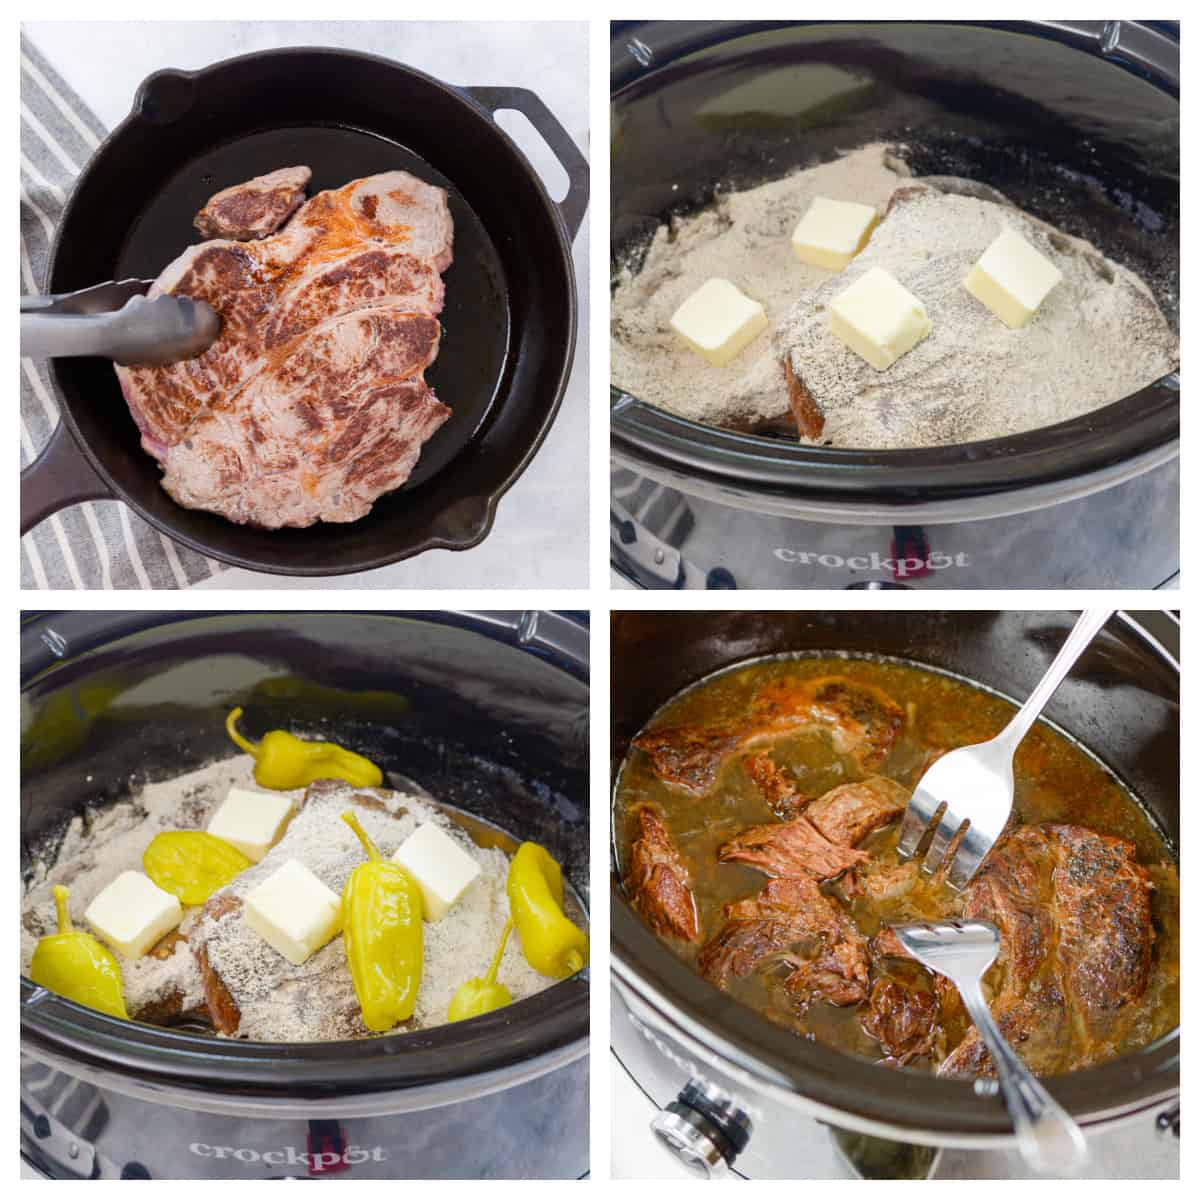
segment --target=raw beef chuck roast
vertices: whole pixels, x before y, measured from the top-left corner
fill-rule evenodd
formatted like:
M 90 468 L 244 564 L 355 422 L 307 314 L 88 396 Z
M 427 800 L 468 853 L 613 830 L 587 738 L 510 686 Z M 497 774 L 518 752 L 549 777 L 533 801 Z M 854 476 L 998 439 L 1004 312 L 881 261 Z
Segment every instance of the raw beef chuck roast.
M 289 216 L 309 175 L 306 166 L 281 170 L 214 196 L 196 220 L 202 231 L 228 230 L 230 237 L 193 245 L 163 271 L 149 295 L 184 294 L 210 303 L 222 318 L 221 336 L 202 356 L 167 367 L 116 367 L 126 400 L 141 432 L 143 448 L 162 463 L 164 488 L 182 506 L 214 512 L 238 524 L 275 528 L 359 520 L 376 499 L 407 481 L 424 443 L 451 415 L 422 378 L 438 351 L 443 290 L 441 274 L 452 262 L 453 227 L 445 191 L 400 171 L 369 177 L 317 195 Z

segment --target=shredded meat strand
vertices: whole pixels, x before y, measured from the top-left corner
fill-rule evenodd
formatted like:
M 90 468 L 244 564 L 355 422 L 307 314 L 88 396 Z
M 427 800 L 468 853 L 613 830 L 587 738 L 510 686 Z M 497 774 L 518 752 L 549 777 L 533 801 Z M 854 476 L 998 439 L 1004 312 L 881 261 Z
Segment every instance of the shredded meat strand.
M 821 997 L 838 1004 L 856 1003 L 865 997 L 868 980 L 867 944 L 850 917 L 829 897 L 823 894 L 812 877 L 771 880 L 757 896 L 733 902 L 725 907 L 726 923 L 702 949 L 698 961 L 702 975 L 722 987 L 731 975 L 737 978 L 773 961 L 782 961 L 792 968 L 783 986 L 796 1007 L 804 1007 Z M 798 952 L 813 942 L 819 942 L 819 952 L 810 960 Z
M 899 1065 L 904 1065 L 913 1059 L 931 1053 L 938 1030 L 939 1003 L 936 992 L 899 979 L 880 977 L 872 984 L 866 1012 L 862 1019 L 862 1028 L 871 1036 L 877 1039 L 889 1058 Z
M 632 844 L 627 888 L 634 906 L 656 933 L 690 942 L 700 940 L 700 925 L 688 871 L 659 814 L 649 807 L 643 807 L 637 814 L 637 834 Z
M 797 788 L 791 777 L 765 752 L 748 756 L 743 762 L 744 769 L 769 806 L 776 815 L 785 820 L 800 815 L 814 798 Z
M 761 742 L 789 736 L 821 733 L 829 738 L 835 751 L 855 761 L 864 772 L 876 769 L 886 759 L 905 722 L 904 710 L 879 689 L 837 675 L 808 680 L 779 679 L 764 686 L 755 696 L 746 717 L 710 726 L 687 725 L 647 732 L 636 738 L 634 744 L 649 756 L 654 772 L 664 781 L 698 796 L 710 790 L 726 761 L 737 752 Z
M 787 878 L 808 875 L 821 879 L 832 879 L 868 860 L 866 854 L 831 841 L 805 815 L 783 823 L 751 827 L 719 847 L 718 857 L 720 862 L 737 862 L 756 868 L 771 876 Z
M 902 815 L 908 804 L 910 792 L 895 781 L 881 776 L 875 776 L 864 781 L 841 785 L 824 794 L 807 809 L 806 816 L 831 842 L 846 846 L 856 846 L 872 833 L 889 825 Z

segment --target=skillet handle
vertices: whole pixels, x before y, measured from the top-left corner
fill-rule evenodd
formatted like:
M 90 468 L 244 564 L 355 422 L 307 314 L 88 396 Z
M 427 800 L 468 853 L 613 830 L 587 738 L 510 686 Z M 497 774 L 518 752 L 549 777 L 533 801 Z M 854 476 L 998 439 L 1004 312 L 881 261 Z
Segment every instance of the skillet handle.
M 589 196 L 589 167 L 587 161 L 566 130 L 550 110 L 534 92 L 522 87 L 467 87 L 462 89 L 493 117 L 497 110 L 513 109 L 525 116 L 545 141 L 566 172 L 569 184 L 567 195 L 556 206 L 573 241 L 587 211 Z
M 114 499 L 115 495 L 97 473 L 61 420 L 38 458 L 21 472 L 21 535 L 25 534 L 53 514 L 69 506 L 91 500 Z

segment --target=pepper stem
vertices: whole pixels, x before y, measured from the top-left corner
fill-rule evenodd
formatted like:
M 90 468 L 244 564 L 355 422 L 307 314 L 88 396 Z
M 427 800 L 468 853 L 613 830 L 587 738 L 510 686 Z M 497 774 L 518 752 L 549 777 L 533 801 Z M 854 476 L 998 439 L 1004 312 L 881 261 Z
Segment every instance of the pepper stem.
M 228 735 L 237 746 L 257 759 L 260 751 L 260 743 L 253 743 L 248 740 L 237 730 L 236 723 L 243 713 L 243 709 L 239 706 L 233 709 L 226 718 L 225 727 Z
M 370 861 L 382 861 L 382 856 L 375 845 L 361 825 L 356 815 L 351 810 L 342 814 L 342 818 L 352 829 L 359 839 Z
M 578 949 L 572 948 L 567 953 L 565 960 L 568 970 L 568 974 L 574 974 L 580 971 L 584 964 L 582 953 Z
M 56 907 L 59 934 L 68 934 L 74 932 L 73 925 L 70 915 L 68 905 L 69 890 L 65 887 L 60 885 L 55 885 L 52 889 Z
M 504 927 L 500 942 L 485 976 L 485 983 L 491 985 L 495 983 L 501 961 L 514 923 L 511 916 Z

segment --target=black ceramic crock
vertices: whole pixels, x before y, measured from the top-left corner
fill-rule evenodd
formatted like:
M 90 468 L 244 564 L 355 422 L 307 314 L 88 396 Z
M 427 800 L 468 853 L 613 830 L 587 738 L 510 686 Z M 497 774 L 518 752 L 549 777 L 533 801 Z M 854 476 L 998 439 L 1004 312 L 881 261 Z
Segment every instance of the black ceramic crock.
M 222 720 L 230 705 L 243 704 L 263 726 L 326 732 L 428 790 L 439 800 L 550 848 L 585 901 L 588 887 L 588 634 L 579 621 L 553 613 L 71 613 L 29 617 L 22 629 L 22 865 L 56 842 L 71 815 L 124 796 L 134 780 L 173 776 L 228 752 Z M 578 1176 L 587 1170 L 587 1064 L 589 971 L 471 1023 L 381 1039 L 306 1044 L 254 1043 L 117 1020 L 45 992 L 22 977 L 22 1153 L 39 1171 L 59 1177 L 270 1178 L 313 1175 L 313 1162 L 299 1159 L 318 1131 L 336 1130 L 342 1149 L 336 1167 L 352 1177 Z

